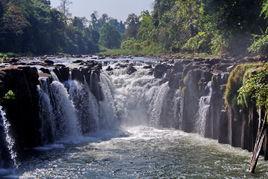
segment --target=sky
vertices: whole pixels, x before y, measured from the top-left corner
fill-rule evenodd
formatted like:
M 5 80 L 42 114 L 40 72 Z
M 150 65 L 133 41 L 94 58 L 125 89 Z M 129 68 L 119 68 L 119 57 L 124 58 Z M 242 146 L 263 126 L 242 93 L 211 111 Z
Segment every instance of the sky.
M 144 10 L 148 10 L 151 11 L 153 7 L 153 1 L 155 0 L 70 0 L 74 3 L 70 6 L 70 10 L 73 16 L 85 17 L 89 18 L 91 13 L 97 10 L 99 15 L 106 13 L 110 16 L 117 19 L 122 20 L 124 21 L 130 13 L 140 14 L 140 12 Z M 58 7 L 60 1 L 58 0 L 51 0 L 51 3 L 53 7 Z

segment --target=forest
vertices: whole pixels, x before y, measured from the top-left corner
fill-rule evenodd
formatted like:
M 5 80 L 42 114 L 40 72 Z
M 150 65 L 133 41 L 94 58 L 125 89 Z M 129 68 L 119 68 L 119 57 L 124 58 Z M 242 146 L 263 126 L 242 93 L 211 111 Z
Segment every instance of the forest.
M 138 15 L 134 14 L 130 14 L 124 23 L 104 14 L 99 16 L 97 12 L 89 12 L 90 18 L 80 17 L 72 17 L 68 10 L 68 0 L 62 0 L 60 8 L 51 8 L 49 0 L 1 0 L 0 5 L 0 52 L 12 52 L 22 54 L 35 54 L 33 55 L 62 53 L 73 54 L 90 54 L 104 51 L 121 54 L 140 55 L 147 55 L 167 53 L 189 53 L 235 56 L 239 55 L 258 54 L 266 54 L 268 50 L 268 31 L 267 27 L 268 23 L 268 0 L 230 0 L 226 1 L 208 0 L 155 0 L 153 6 L 152 12 L 145 11 Z
M 19 1 L 15 0 L 0 0 L 0 52 L 10 52 L 22 54 L 31 54 L 35 55 L 64 53 L 71 54 L 91 54 L 99 51 L 99 45 L 105 46 L 108 48 L 119 48 L 121 43 L 121 35 L 124 31 L 124 26 L 122 22 L 119 22 L 105 14 L 99 17 L 96 12 L 91 14 L 91 19 L 89 20 L 83 17 L 71 17 L 67 7 L 70 2 L 71 1 L 63 0 L 59 8 L 51 8 L 49 0 L 23 0 Z

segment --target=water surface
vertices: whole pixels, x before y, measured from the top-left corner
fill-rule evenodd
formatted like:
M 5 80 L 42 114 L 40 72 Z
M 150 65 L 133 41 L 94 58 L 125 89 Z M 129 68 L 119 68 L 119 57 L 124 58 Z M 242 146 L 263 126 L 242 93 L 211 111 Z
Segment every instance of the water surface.
M 180 131 L 172 130 L 163 130 L 147 127 L 135 127 L 127 129 L 129 136 L 109 138 L 110 134 L 106 135 L 99 135 L 86 139 L 81 145 L 67 146 L 49 151 L 43 151 L 22 164 L 19 172 L 21 177 L 52 178 L 144 178 L 165 177 L 170 178 L 174 177 L 193 178 L 267 178 L 268 174 L 267 170 L 268 164 L 261 159 L 257 169 L 257 174 L 253 175 L 246 172 L 250 155 L 251 154 L 240 149 L 233 148 L 228 145 L 222 145 L 212 140 L 204 139 L 194 134 L 188 134 Z M 118 134 L 112 133 L 113 137 Z

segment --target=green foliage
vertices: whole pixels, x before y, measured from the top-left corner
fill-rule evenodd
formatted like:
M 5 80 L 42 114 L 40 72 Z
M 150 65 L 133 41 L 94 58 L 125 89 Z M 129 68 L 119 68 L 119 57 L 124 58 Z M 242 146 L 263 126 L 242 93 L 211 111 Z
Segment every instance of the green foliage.
M 128 38 L 137 38 L 138 33 L 139 29 L 139 17 L 135 14 L 130 14 L 127 19 L 125 23 L 126 25 L 125 37 Z
M 126 52 L 128 52 L 128 55 L 155 55 L 160 54 L 164 52 L 164 50 L 159 44 L 151 42 L 152 41 L 145 41 L 133 39 L 129 39 L 127 40 L 122 42 L 121 49 L 122 49 Z
M 24 54 L 36 54 L 34 55 L 45 54 L 65 53 L 74 54 L 91 54 L 99 51 L 100 33 L 101 29 L 108 26 L 109 33 L 105 36 L 112 35 L 111 41 L 107 47 L 111 48 L 120 47 L 121 37 L 125 29 L 123 23 L 111 18 L 104 13 L 99 19 L 96 12 L 91 17 L 92 22 L 90 22 L 85 18 L 75 17 L 71 17 L 68 12 L 68 8 L 69 0 L 62 0 L 59 10 L 50 7 L 50 0 L 30 0 L 12 1 L 4 0 L 0 2 L 0 52 L 6 53 L 8 52 L 12 52 Z M 102 44 L 104 37 L 102 33 Z
M 268 50 L 268 32 L 267 23 L 265 23 L 264 24 L 265 26 L 260 29 L 262 29 L 266 28 L 265 32 L 257 34 L 255 33 L 254 37 L 253 42 L 249 48 L 249 51 L 253 53 L 267 54 Z M 268 0 L 264 0 L 262 6 L 261 15 L 265 17 L 266 21 L 267 22 L 268 14 Z
M 197 52 L 201 52 L 205 50 L 208 51 L 209 49 L 209 47 L 207 46 L 209 43 L 209 37 L 207 33 L 205 32 L 198 32 L 197 35 L 194 36 L 188 39 L 188 40 L 184 45 L 182 48 L 183 50 Z
M 101 28 L 100 33 L 100 44 L 105 47 L 109 49 L 112 49 L 119 48 L 121 43 L 121 36 L 120 34 L 115 27 L 107 23 Z
M 253 67 L 255 68 L 250 68 L 245 71 L 243 78 L 243 84 L 241 87 L 238 91 L 237 104 L 243 108 L 250 108 L 255 107 L 262 110 L 267 114 L 268 112 L 268 64 L 266 63 L 267 64 L 263 64 Z
M 214 55 L 222 54 L 226 55 L 246 55 L 253 38 L 252 34 L 261 34 L 262 30 L 267 27 L 267 22 L 262 14 L 266 14 L 268 7 L 268 1 L 265 0 L 266 6 L 262 7 L 262 1 L 244 0 L 225 1 L 211 0 L 202 1 L 190 0 L 155 0 L 153 12 L 151 14 L 148 12 L 143 12 L 135 21 L 138 25 L 131 29 L 136 32 L 138 26 L 138 36 L 134 35 L 126 35 L 125 40 L 133 38 L 138 40 L 140 45 L 143 42 L 156 44 L 169 53 L 206 53 Z M 249 50 L 251 51 L 264 51 L 266 43 L 266 38 L 256 38 L 256 41 Z M 131 16 L 134 17 L 133 13 Z
M 249 46 L 249 51 L 254 53 L 258 53 L 265 54 L 268 52 L 268 34 L 266 35 L 267 34 L 263 35 L 255 36 L 254 41 L 250 47 Z
M 239 94 L 239 90 L 243 84 L 243 77 L 246 71 L 251 68 L 256 67 L 260 64 L 248 63 L 250 64 L 242 64 L 235 67 L 230 74 L 226 86 L 224 97 L 225 101 L 225 105 L 228 106 L 237 107 L 237 98 Z
M 11 90 L 10 90 L 4 95 L 3 99 L 7 101 L 14 100 L 16 99 L 15 93 Z

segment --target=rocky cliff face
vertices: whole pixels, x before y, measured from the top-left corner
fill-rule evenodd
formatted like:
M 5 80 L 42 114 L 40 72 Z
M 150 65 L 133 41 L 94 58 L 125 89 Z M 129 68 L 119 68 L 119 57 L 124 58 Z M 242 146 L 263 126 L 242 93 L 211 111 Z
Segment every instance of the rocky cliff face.
M 164 72 L 167 76 L 163 79 L 169 81 L 170 91 L 180 88 L 180 94 L 183 102 L 179 109 L 181 112 L 179 116 L 181 122 L 175 127 L 187 132 L 192 132 L 199 133 L 205 137 L 218 140 L 220 143 L 229 144 L 235 147 L 238 147 L 252 151 L 254 146 L 258 123 L 258 116 L 255 108 L 250 112 L 242 110 L 236 107 L 229 106 L 225 106 L 224 101 L 224 93 L 230 72 L 237 64 L 261 61 L 261 59 L 221 60 L 216 59 L 206 60 L 198 59 L 196 60 L 183 60 L 177 61 L 168 68 L 166 68 L 167 64 L 160 64 L 156 66 L 155 71 L 157 77 L 162 76 Z M 267 159 L 268 140 L 268 136 L 266 136 L 266 142 L 263 151 Z M 167 119 L 162 119 L 168 122 L 162 121 L 163 124 L 169 123 Z M 254 120 L 250 120 L 251 117 Z

